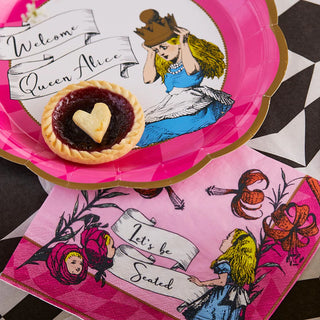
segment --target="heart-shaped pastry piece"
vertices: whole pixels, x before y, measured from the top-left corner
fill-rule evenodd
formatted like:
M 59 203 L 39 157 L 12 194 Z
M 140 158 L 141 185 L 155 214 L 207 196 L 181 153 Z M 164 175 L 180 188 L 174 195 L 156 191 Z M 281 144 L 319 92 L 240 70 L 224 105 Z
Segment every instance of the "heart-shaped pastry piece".
M 109 126 L 111 118 L 111 113 L 108 106 L 104 103 L 96 103 L 91 113 L 86 112 L 82 110 L 77 110 L 74 114 L 72 119 L 76 125 L 92 138 L 96 142 L 100 144 Z
M 136 145 L 140 139 L 143 133 L 145 125 L 143 110 L 135 95 L 126 89 L 116 84 L 100 80 L 90 80 L 86 81 L 82 81 L 76 84 L 70 84 L 52 96 L 44 108 L 41 124 L 42 133 L 44 140 L 52 151 L 62 158 L 66 160 L 81 164 L 92 165 L 101 164 L 116 160 L 130 152 Z

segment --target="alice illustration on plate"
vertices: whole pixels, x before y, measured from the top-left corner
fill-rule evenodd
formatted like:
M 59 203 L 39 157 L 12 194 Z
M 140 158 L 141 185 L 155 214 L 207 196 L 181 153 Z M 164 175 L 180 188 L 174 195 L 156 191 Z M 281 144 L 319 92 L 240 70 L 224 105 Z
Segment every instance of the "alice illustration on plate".
M 245 310 L 250 301 L 248 293 L 243 286 L 253 283 L 255 279 L 256 255 L 256 245 L 254 240 L 250 234 L 240 229 L 234 229 L 222 242 L 220 247 L 221 255 L 211 263 L 211 268 L 217 276 L 213 279 L 201 281 L 196 276 L 191 276 L 188 280 L 199 286 L 204 286 L 212 288 L 201 297 L 189 305 L 183 314 L 187 320 L 233 320 L 244 319 Z
M 207 78 L 221 77 L 224 73 L 225 69 L 224 55 L 216 45 L 193 35 L 186 29 L 178 26 L 173 15 L 169 14 L 165 17 L 160 17 L 156 10 L 149 9 L 140 13 L 140 20 L 146 24 L 142 28 L 137 28 L 135 32 L 144 39 L 143 46 L 147 52 L 147 56 L 143 71 L 143 78 L 145 83 L 150 84 L 160 78 L 166 87 L 167 96 L 158 104 L 151 107 L 145 113 L 146 125 L 144 133 L 138 145 L 142 147 L 161 142 L 181 135 L 199 130 L 215 123 L 230 110 L 234 102 L 230 94 L 201 85 L 202 79 Z

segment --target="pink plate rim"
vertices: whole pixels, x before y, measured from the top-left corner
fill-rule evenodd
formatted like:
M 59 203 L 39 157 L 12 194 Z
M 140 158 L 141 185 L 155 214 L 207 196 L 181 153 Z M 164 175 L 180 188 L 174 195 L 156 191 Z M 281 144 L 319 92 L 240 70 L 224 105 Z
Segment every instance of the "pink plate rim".
M 219 129 L 209 127 L 188 135 L 182 136 L 151 147 L 131 151 L 127 156 L 107 164 L 95 166 L 80 166 L 52 156 L 49 152 L 38 154 L 36 125 L 40 128 L 28 115 L 26 121 L 29 131 L 34 133 L 30 136 L 11 119 L 6 110 L 6 103 L 0 100 L 0 156 L 17 163 L 24 165 L 41 177 L 55 184 L 74 189 L 94 189 L 118 186 L 141 188 L 153 188 L 166 186 L 184 180 L 199 170 L 212 160 L 236 149 L 249 140 L 259 129 L 267 113 L 271 97 L 276 91 L 284 76 L 288 61 L 288 50 L 286 42 L 278 23 L 278 18 L 275 4 L 273 0 L 266 0 L 252 1 L 238 0 L 235 5 L 234 0 L 217 0 L 209 2 L 204 0 L 194 0 L 213 20 L 219 28 L 223 36 L 228 54 L 228 72 L 223 90 L 229 93 L 236 91 L 235 106 L 238 102 L 239 110 L 250 110 L 252 115 L 240 120 L 245 124 L 233 132 L 223 135 L 220 144 L 212 145 L 206 139 L 205 135 L 219 133 Z M 20 22 L 20 15 L 24 12 L 27 1 L 23 0 L 10 7 L 11 13 L 5 12 L 0 15 L 0 20 L 7 19 L 1 26 L 8 25 L 13 26 Z M 175 154 L 178 145 L 187 143 L 196 149 L 191 152 L 182 152 Z M 0 75 L 2 82 L 1 91 L 6 92 L 9 82 Z M 1 70 L 7 70 L 9 65 L 7 61 L 0 61 Z M 256 59 L 254 55 L 261 46 L 262 53 Z M 252 13 L 251 20 L 243 17 L 246 12 Z M 239 47 L 241 43 L 243 56 L 239 58 Z M 47 1 L 39 0 L 37 6 Z M 15 111 L 20 102 L 15 102 Z M 230 123 L 226 122 L 226 128 L 230 128 Z M 224 19 L 227 15 L 233 19 Z M 143 158 L 145 163 L 140 163 Z

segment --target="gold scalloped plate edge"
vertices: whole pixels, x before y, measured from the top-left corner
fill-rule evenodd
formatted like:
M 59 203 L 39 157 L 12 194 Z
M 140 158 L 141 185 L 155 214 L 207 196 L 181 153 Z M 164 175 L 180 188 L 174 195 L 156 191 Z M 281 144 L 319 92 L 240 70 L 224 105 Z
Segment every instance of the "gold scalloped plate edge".
M 274 34 L 279 48 L 279 64 L 276 76 L 266 92 L 262 97 L 261 107 L 254 122 L 244 135 L 240 137 L 237 141 L 218 151 L 207 155 L 195 165 L 182 173 L 167 179 L 149 182 L 131 181 L 116 180 L 112 181 L 96 183 L 80 183 L 68 181 L 52 176 L 40 169 L 34 164 L 30 160 L 26 160 L 0 149 L 0 156 L 8 160 L 25 166 L 37 175 L 50 182 L 57 185 L 72 189 L 85 190 L 91 190 L 122 186 L 120 187 L 139 188 L 159 188 L 174 184 L 183 180 L 191 176 L 200 170 L 212 160 L 235 150 L 251 139 L 261 126 L 267 114 L 269 107 L 271 98 L 280 85 L 287 69 L 288 61 L 288 47 L 283 33 L 278 23 L 278 16 L 276 6 L 274 0 L 265 0 L 268 8 L 270 21 L 270 28 Z

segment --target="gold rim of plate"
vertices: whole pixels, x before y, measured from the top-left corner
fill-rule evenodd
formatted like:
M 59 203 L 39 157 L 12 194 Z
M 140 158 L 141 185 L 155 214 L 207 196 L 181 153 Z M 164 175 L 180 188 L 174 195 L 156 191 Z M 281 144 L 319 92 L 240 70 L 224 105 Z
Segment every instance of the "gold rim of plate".
M 114 181 L 94 183 L 80 183 L 68 181 L 52 176 L 40 169 L 29 160 L 23 159 L 13 155 L 3 150 L 0 150 L 0 155 L 4 158 L 13 162 L 24 165 L 37 175 L 50 182 L 57 185 L 72 189 L 79 189 L 92 190 L 119 186 L 133 188 L 159 188 L 174 184 L 183 180 L 191 176 L 201 169 L 212 160 L 223 155 L 235 150 L 251 139 L 261 126 L 266 116 L 272 95 L 276 92 L 281 83 L 286 71 L 288 62 L 288 49 L 286 41 L 282 31 L 278 24 L 278 16 L 276 6 L 274 0 L 265 0 L 269 11 L 270 27 L 275 36 L 279 49 L 279 64 L 276 76 L 269 88 L 263 96 L 260 109 L 254 122 L 244 135 L 240 137 L 237 141 L 218 151 L 207 155 L 199 162 L 195 165 L 182 173 L 166 179 L 155 181 L 146 182 L 114 180 Z

